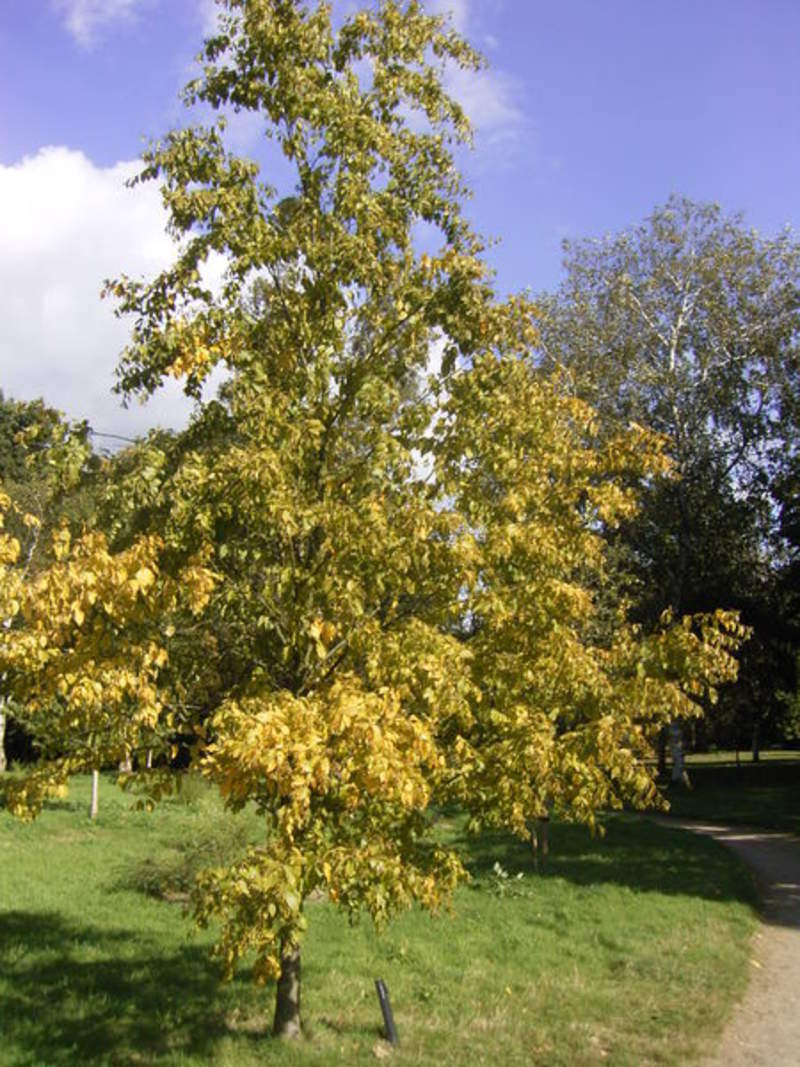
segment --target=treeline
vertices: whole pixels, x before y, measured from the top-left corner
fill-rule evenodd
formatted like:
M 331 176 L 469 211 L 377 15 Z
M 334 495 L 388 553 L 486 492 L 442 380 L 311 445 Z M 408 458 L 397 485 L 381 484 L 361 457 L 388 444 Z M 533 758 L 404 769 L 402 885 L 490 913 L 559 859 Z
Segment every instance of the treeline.
M 633 619 L 653 630 L 666 609 L 676 616 L 725 609 L 737 611 L 751 634 L 740 650 L 738 679 L 722 688 L 715 706 L 683 728 L 689 749 L 750 747 L 756 760 L 761 746 L 800 742 L 800 700 L 797 671 L 800 645 L 800 459 L 798 455 L 798 350 L 800 250 L 788 233 L 770 240 L 744 227 L 741 217 L 726 217 L 719 207 L 674 197 L 636 228 L 614 236 L 565 244 L 565 279 L 557 292 L 540 294 L 535 301 L 538 335 L 526 358 L 533 373 L 559 382 L 559 389 L 592 405 L 600 436 L 609 439 L 636 423 L 662 435 L 670 469 L 636 482 L 637 513 L 606 533 L 610 565 L 595 596 L 613 606 L 624 600 Z M 165 466 L 186 446 L 187 436 L 158 430 L 113 454 L 97 454 L 87 424 L 70 422 L 40 401 L 19 402 L 0 395 L 0 481 L 18 509 L 10 521 L 23 546 L 24 566 L 33 573 L 46 558 L 50 535 L 63 522 L 75 533 L 97 523 L 118 544 L 152 523 Z M 34 757 L 32 739 L 7 711 L 5 758 L 28 761 Z M 251 306 L 258 308 L 262 283 L 252 294 Z M 658 744 L 661 761 L 666 753 L 666 734 Z M 39 523 L 24 525 L 23 514 L 36 516 Z M 678 740 L 673 736 L 673 757 L 680 762 Z

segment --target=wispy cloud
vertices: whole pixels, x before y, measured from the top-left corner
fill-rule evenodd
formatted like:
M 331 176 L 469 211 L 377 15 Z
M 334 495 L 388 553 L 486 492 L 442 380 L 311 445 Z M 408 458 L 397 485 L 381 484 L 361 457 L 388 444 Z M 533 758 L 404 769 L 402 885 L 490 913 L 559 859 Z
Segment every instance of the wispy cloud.
M 520 94 L 516 81 L 501 70 L 490 67 L 474 71 L 450 67 L 446 75 L 446 86 L 451 95 L 459 101 L 473 124 L 480 142 L 496 147 L 504 142 L 511 143 L 516 135 L 526 123 L 525 115 L 518 102 Z M 427 0 L 427 9 L 433 13 L 447 15 L 455 29 L 479 47 L 497 41 L 483 29 L 488 13 L 487 0 L 476 6 L 473 0 Z M 497 11 L 502 0 L 491 0 L 488 6 Z
M 115 24 L 133 19 L 140 8 L 151 0 L 52 0 L 53 9 L 62 17 L 65 27 L 77 43 L 83 48 L 90 49 L 96 44 L 103 32 Z
M 501 71 L 486 69 L 477 72 L 455 68 L 447 72 L 446 83 L 449 92 L 462 106 L 479 134 L 487 135 L 495 141 L 499 134 L 508 134 L 525 123 L 525 116 L 516 101 L 516 86 L 515 81 Z
M 469 0 L 428 0 L 426 7 L 431 13 L 448 15 L 454 28 L 463 34 L 467 29 L 469 18 Z

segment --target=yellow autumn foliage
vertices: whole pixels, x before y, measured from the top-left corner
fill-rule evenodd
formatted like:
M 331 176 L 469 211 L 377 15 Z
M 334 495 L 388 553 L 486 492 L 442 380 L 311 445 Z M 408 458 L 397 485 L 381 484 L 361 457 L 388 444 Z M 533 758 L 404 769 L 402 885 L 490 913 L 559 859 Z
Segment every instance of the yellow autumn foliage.
M 436 804 L 459 801 L 480 821 L 525 833 L 529 821 L 550 810 L 591 824 L 600 807 L 656 800 L 647 760 L 653 730 L 673 716 L 699 713 L 698 699 L 734 673 L 738 623 L 727 615 L 664 622 L 663 633 L 645 638 L 626 620 L 624 604 L 603 628 L 596 621 L 606 565 L 605 533 L 634 510 L 634 479 L 666 472 L 663 442 L 637 427 L 611 441 L 597 439 L 594 412 L 521 359 L 535 336 L 532 307 L 525 297 L 498 300 L 479 240 L 460 213 L 463 190 L 449 144 L 469 137 L 469 124 L 430 56 L 471 68 L 481 61 L 468 45 L 416 3 L 387 2 L 332 23 L 330 7 L 263 0 L 226 0 L 224 36 L 206 47 L 204 75 L 187 90 L 187 100 L 261 115 L 298 178 L 285 197 L 258 181 L 258 166 L 227 149 L 223 124 L 176 130 L 146 152 L 141 180 L 158 179 L 180 251 L 174 265 L 149 283 L 123 278 L 107 287 L 136 324 L 119 370 L 123 392 L 150 394 L 170 375 L 199 401 L 189 429 L 159 450 L 152 440 L 120 491 L 134 531 L 111 547 L 103 533 L 56 531 L 50 565 L 32 577 L 20 574 L 12 541 L 0 539 L 0 608 L 10 623 L 0 636 L 0 662 L 48 759 L 5 794 L 14 813 L 35 813 L 46 792 L 73 772 L 153 746 L 164 754 L 163 766 L 135 772 L 150 800 L 168 787 L 167 759 L 180 738 L 195 737 L 190 758 L 234 810 L 250 804 L 264 816 L 264 841 L 229 866 L 204 872 L 193 900 L 198 921 L 220 923 L 218 954 L 229 976 L 242 956 L 253 953 L 258 980 L 275 979 L 303 936 L 305 900 L 320 889 L 354 916 L 365 909 L 379 922 L 415 902 L 436 911 L 465 875 L 456 849 L 437 845 L 431 824 Z M 197 281 L 211 251 L 225 256 L 228 269 L 221 293 L 206 292 Z M 420 258 L 414 243 L 421 222 L 440 236 L 439 252 Z M 227 375 L 217 399 L 203 398 L 201 384 L 218 365 Z M 431 353 L 439 348 L 442 371 L 431 374 Z M 357 64 L 370 64 L 368 86 L 357 76 Z

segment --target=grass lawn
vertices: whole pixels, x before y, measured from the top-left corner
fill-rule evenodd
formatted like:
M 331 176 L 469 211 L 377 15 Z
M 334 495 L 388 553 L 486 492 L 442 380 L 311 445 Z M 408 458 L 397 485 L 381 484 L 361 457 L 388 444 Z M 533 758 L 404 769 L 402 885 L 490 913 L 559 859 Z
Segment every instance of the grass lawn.
M 607 837 L 593 841 L 581 827 L 553 826 L 550 872 L 537 877 L 524 846 L 499 834 L 469 841 L 473 882 L 458 892 L 453 915 L 433 920 L 419 912 L 406 913 L 379 936 L 367 920 L 353 929 L 328 902 L 310 903 L 310 929 L 304 946 L 303 1003 L 307 1037 L 295 1047 L 269 1039 L 272 991 L 256 989 L 245 972 L 224 986 L 206 957 L 212 933 L 196 932 L 178 905 L 143 891 L 167 884 L 178 889 L 197 851 L 210 862 L 233 841 L 258 832 L 256 821 L 226 816 L 208 795 L 169 801 L 152 815 L 130 811 L 130 800 L 103 780 L 99 820 L 87 821 L 88 780 L 79 780 L 65 801 L 54 802 L 34 825 L 19 824 L 0 811 L 0 1065 L 35 1067 L 66 1065 L 264 1065 L 368 1064 L 385 1055 L 400 1064 L 585 1065 L 686 1064 L 706 1050 L 746 985 L 754 917 L 752 880 L 734 858 L 711 841 L 625 817 L 609 819 Z M 387 981 L 402 1045 L 393 1052 L 379 1039 L 380 1015 L 373 984 L 378 976 Z M 461 818 L 442 818 L 442 833 L 462 837 Z
M 680 788 L 668 790 L 666 794 L 670 802 L 671 814 L 687 818 L 714 820 L 743 825 L 750 825 L 800 834 L 800 762 L 797 751 L 768 752 L 768 760 L 754 764 L 749 758 L 738 766 L 726 758 L 730 753 L 689 757 L 689 773 L 692 785 L 691 791 Z
M 712 752 L 698 753 L 687 753 L 685 759 L 689 766 L 704 766 L 720 764 L 753 764 L 752 753 L 749 749 L 741 749 L 738 754 L 738 760 L 736 750 L 717 750 Z M 800 749 L 763 749 L 760 753 L 760 763 L 789 763 L 796 762 L 800 766 Z
M 697 786 L 690 791 L 671 791 L 667 793 L 670 804 L 670 814 L 686 818 L 701 819 L 782 831 L 800 835 L 800 783 L 796 785 L 781 785 L 762 787 L 751 787 L 743 786 L 737 790 L 726 786 Z

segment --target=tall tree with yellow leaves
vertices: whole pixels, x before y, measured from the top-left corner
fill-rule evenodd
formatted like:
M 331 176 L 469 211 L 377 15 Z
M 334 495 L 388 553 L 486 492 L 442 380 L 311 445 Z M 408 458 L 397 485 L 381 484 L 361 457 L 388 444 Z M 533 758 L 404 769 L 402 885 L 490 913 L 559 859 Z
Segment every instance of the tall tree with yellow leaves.
M 657 440 L 633 432 L 601 447 L 591 436 L 592 413 L 551 385 L 536 384 L 520 358 L 532 342 L 531 309 L 521 298 L 498 302 L 476 238 L 459 209 L 464 192 L 450 152 L 470 135 L 464 113 L 443 89 L 443 63 L 474 67 L 480 59 L 446 24 L 412 0 L 388 0 L 333 24 L 329 5 L 283 0 L 229 0 L 221 5 L 219 32 L 205 43 L 203 75 L 186 90 L 187 103 L 257 115 L 293 170 L 293 184 L 278 190 L 261 179 L 257 165 L 226 150 L 224 122 L 175 130 L 148 151 L 140 180 L 159 180 L 180 251 L 174 264 L 150 282 L 122 278 L 107 287 L 135 324 L 120 370 L 122 392 L 149 394 L 172 375 L 199 401 L 190 429 L 173 441 L 153 441 L 142 450 L 123 491 L 143 505 L 110 545 L 93 534 L 61 553 L 40 592 L 25 601 L 26 625 L 7 641 L 2 655 L 17 658 L 20 689 L 57 697 L 51 737 L 94 737 L 135 752 L 178 729 L 194 732 L 193 759 L 234 810 L 253 803 L 265 818 L 265 838 L 229 867 L 205 872 L 194 896 L 198 921 L 222 920 L 217 952 L 228 975 L 250 953 L 257 981 L 277 981 L 275 1033 L 300 1034 L 300 951 L 306 899 L 319 889 L 354 915 L 365 910 L 378 922 L 415 902 L 436 911 L 465 873 L 457 853 L 434 841 L 429 810 L 437 802 L 461 798 L 476 814 L 522 833 L 545 806 L 590 823 L 599 804 L 653 800 L 641 722 L 695 709 L 689 697 L 732 669 L 725 619 L 668 628 L 662 641 L 644 642 L 621 616 L 613 644 L 592 640 L 589 579 L 603 575 L 600 527 L 633 505 L 624 489 L 626 469 L 662 466 Z M 226 257 L 227 270 L 219 292 L 203 285 L 200 271 L 212 252 Z M 442 241 L 435 255 L 420 255 L 413 237 L 422 222 Z M 55 652 L 42 662 L 21 635 L 38 633 Z M 224 380 L 217 400 L 203 398 L 203 385 L 216 368 Z M 35 807 L 37 794 L 20 786 L 16 808 Z M 36 612 L 48 595 L 56 602 L 46 621 Z M 432 351 L 441 352 L 441 371 L 428 374 Z M 100 590 L 88 610 L 89 573 Z M 150 777 L 156 793 L 167 777 L 158 769 Z M 82 684 L 88 703 L 71 698 Z

